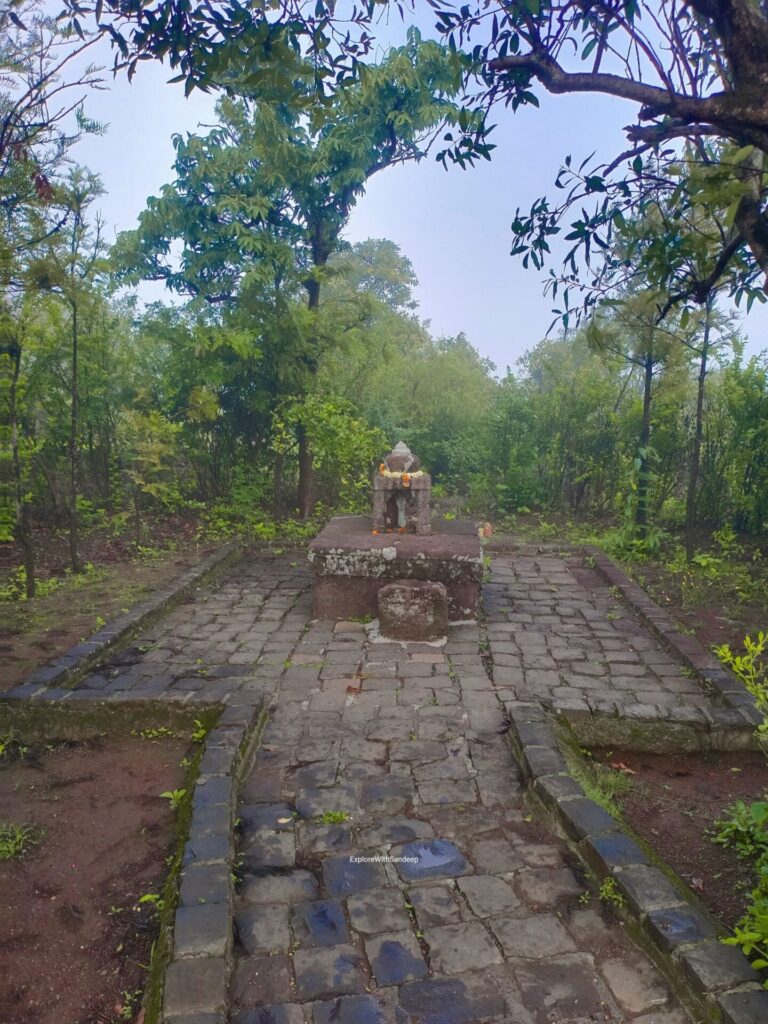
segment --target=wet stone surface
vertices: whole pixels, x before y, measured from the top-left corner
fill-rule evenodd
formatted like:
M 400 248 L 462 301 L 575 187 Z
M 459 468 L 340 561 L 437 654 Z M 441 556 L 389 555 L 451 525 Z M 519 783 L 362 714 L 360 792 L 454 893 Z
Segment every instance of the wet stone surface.
M 500 555 L 493 559 L 491 579 L 483 588 L 489 648 L 494 660 L 494 682 L 509 689 L 511 699 L 522 701 L 534 700 L 550 705 L 580 701 L 587 710 L 607 701 L 620 705 L 649 704 L 657 709 L 671 707 L 706 707 L 709 703 L 698 682 L 684 673 L 683 668 L 647 631 L 598 572 L 585 566 L 583 557 Z
M 248 558 L 141 633 L 129 653 L 100 669 L 115 700 L 150 691 L 182 702 L 263 700 L 270 717 L 238 810 L 243 878 L 234 898 L 235 962 L 228 998 L 228 1018 L 238 1024 L 511 1024 L 683 1024 L 686 1019 L 658 974 L 594 897 L 587 897 L 563 845 L 524 808 L 517 768 L 505 738 L 505 704 L 516 701 L 577 704 L 587 710 L 610 703 L 705 707 L 704 695 L 581 560 L 547 555 L 497 555 L 483 589 L 484 623 L 452 623 L 444 645 L 382 641 L 360 622 L 311 621 L 311 578 L 302 552 Z M 225 864 L 228 843 L 214 828 L 199 840 L 201 863 Z M 179 1001 L 188 996 L 179 979 Z
M 469 868 L 469 864 L 456 845 L 448 840 L 436 838 L 436 839 L 408 843 L 396 850 L 396 854 L 400 859 L 398 870 L 402 878 L 407 882 L 417 882 L 432 878 L 456 876 L 465 873 Z
M 295 907 L 291 921 L 293 932 L 297 942 L 304 946 L 329 947 L 349 943 L 349 934 L 341 903 L 337 900 L 323 900 L 299 904 Z
M 504 737 L 504 704 L 535 690 L 548 703 L 555 689 L 575 686 L 587 694 L 609 685 L 615 665 L 644 665 L 640 652 L 648 649 L 621 618 L 610 616 L 610 598 L 589 587 L 562 559 L 501 563 L 487 586 L 488 634 L 475 624 L 452 625 L 445 645 L 373 641 L 362 624 L 309 619 L 308 576 L 297 570 L 286 571 L 290 586 L 275 582 L 273 593 L 285 595 L 255 646 L 263 647 L 251 670 L 265 690 L 270 716 L 252 772 L 243 789 L 241 850 L 245 855 L 243 883 L 236 898 L 236 969 L 230 993 L 231 1019 L 303 1022 L 313 1024 L 469 1024 L 476 1021 L 500 1024 L 647 1023 L 655 1013 L 663 1024 L 683 1024 L 685 1018 L 661 978 L 594 897 L 587 896 L 565 848 L 523 806 L 517 767 Z M 486 642 L 494 653 L 493 678 L 487 673 Z M 645 690 L 672 676 L 642 678 Z M 573 666 L 592 660 L 598 668 L 579 673 Z M 629 652 L 625 663 L 609 660 L 622 650 Z M 546 622 L 529 610 L 540 603 Z M 552 587 L 566 590 L 560 601 Z M 273 940 L 265 922 L 274 921 Z

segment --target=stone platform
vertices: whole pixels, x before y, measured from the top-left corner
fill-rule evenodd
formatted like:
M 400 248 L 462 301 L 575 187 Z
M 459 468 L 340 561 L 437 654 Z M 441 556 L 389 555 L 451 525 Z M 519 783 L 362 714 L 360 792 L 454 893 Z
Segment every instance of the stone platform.
M 346 619 L 377 615 L 377 594 L 381 587 L 395 580 L 406 579 L 426 580 L 443 583 L 447 589 L 449 616 L 452 621 L 476 618 L 483 575 L 483 562 L 480 542 L 473 522 L 465 520 L 439 523 L 439 531 L 426 536 L 403 533 L 372 534 L 372 518 L 365 516 L 342 516 L 333 518 L 309 546 L 309 561 L 315 577 L 313 614 L 315 618 Z

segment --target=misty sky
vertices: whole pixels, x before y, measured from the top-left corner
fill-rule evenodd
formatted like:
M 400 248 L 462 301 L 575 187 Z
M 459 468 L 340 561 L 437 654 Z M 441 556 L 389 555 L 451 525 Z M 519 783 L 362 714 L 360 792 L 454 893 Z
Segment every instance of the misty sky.
M 447 172 L 430 157 L 420 163 L 389 169 L 372 178 L 352 217 L 345 237 L 352 242 L 371 237 L 391 238 L 411 260 L 419 281 L 420 316 L 429 321 L 434 335 L 454 335 L 461 332 L 502 371 L 543 337 L 552 320 L 552 302 L 542 294 L 542 272 L 523 269 L 518 258 L 510 257 L 510 222 L 518 205 L 526 211 L 532 200 L 549 191 L 563 157 L 570 153 L 577 162 L 594 151 L 607 156 L 617 153 L 624 139 L 621 127 L 633 120 L 634 105 L 606 97 L 568 96 L 552 97 L 542 94 L 540 109 L 527 108 L 516 113 L 499 109 L 493 117 L 499 124 L 491 139 L 497 144 L 492 161 L 465 172 L 455 167 Z M 173 178 L 172 134 L 198 130 L 198 124 L 214 124 L 214 98 L 197 92 L 185 100 L 182 86 L 166 84 L 173 73 L 153 61 L 141 65 L 132 83 L 107 73 L 108 90 L 92 94 L 85 105 L 88 115 L 110 124 L 105 136 L 84 138 L 71 155 L 101 175 L 108 194 L 99 203 L 109 233 L 132 228 L 147 199 Z M 743 323 L 750 353 L 768 348 L 768 307 L 756 306 Z M 168 295 L 159 285 L 147 285 L 139 292 L 148 301 Z M 100 62 L 109 65 L 112 58 L 105 43 Z

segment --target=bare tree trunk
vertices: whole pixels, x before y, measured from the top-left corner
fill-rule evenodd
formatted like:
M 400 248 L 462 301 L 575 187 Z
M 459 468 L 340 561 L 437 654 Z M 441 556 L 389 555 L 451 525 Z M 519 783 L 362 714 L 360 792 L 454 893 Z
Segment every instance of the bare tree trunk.
M 697 401 L 694 438 L 692 448 L 686 499 L 685 544 L 687 562 L 691 562 L 695 554 L 694 535 L 696 516 L 696 502 L 703 432 L 703 414 L 711 324 L 712 300 L 711 295 L 707 301 L 703 340 L 701 351 L 697 387 Z
M 79 528 L 77 506 L 77 452 L 79 416 L 78 351 L 78 314 L 76 301 L 72 301 L 72 361 L 71 384 L 71 414 L 69 448 L 70 501 L 69 508 L 69 539 L 70 559 L 73 572 L 77 573 L 83 571 L 79 553 Z
M 9 393 L 9 422 L 11 437 L 16 533 L 17 540 L 22 550 L 25 570 L 25 592 L 28 599 L 34 598 L 36 593 L 36 567 L 34 546 L 32 541 L 27 504 L 24 499 L 24 494 L 18 433 L 18 382 L 21 364 L 21 345 L 17 343 L 12 354 L 13 368 Z
M 306 428 L 303 424 L 298 424 L 297 429 L 299 469 L 298 502 L 300 516 L 303 521 L 307 521 L 311 517 L 316 500 L 316 477 L 313 456 L 308 440 Z
M 277 521 L 282 520 L 283 508 L 283 488 L 284 466 L 284 455 L 281 453 L 276 453 L 275 460 L 273 478 L 273 517 Z
M 44 460 L 38 455 L 35 459 L 36 464 L 45 479 L 51 500 L 53 517 L 54 523 L 59 524 L 62 520 L 62 512 L 58 493 L 53 473 L 46 464 Z
M 317 498 L 317 482 L 313 456 L 309 443 L 305 424 L 298 424 L 297 429 L 297 435 L 299 454 L 298 504 L 300 517 L 303 521 L 307 521 L 312 515 Z M 308 309 L 315 315 L 320 305 L 320 282 L 311 277 L 305 284 L 308 295 Z M 315 267 L 323 265 L 327 259 L 316 255 L 314 263 Z M 310 370 L 313 375 L 316 371 L 313 354 Z
M 647 531 L 648 520 L 649 463 L 648 448 L 650 443 L 653 366 L 653 357 L 651 353 L 646 353 L 644 360 L 644 378 L 642 423 L 639 444 L 639 452 L 640 462 L 637 486 L 637 502 L 635 514 L 635 523 L 640 536 L 644 537 Z
M 139 494 L 138 487 L 135 487 L 133 495 L 134 515 L 134 526 L 135 544 L 137 549 L 141 546 L 141 520 Z

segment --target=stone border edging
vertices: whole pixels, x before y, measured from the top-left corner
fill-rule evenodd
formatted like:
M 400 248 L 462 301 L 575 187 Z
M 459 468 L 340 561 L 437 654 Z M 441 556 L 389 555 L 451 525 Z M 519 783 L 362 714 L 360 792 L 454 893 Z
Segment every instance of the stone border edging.
M 644 704 L 623 704 L 610 702 L 611 709 L 591 708 L 586 701 L 565 700 L 551 702 L 553 714 L 565 720 L 580 743 L 589 746 L 625 746 L 634 751 L 667 753 L 671 749 L 682 752 L 712 752 L 766 750 L 766 743 L 761 741 L 753 724 L 748 723 L 741 711 L 728 708 L 673 707 Z
M 682 995 L 707 1020 L 731 1024 L 757 1024 L 768 1019 L 768 992 L 760 983 L 760 979 L 740 950 L 718 942 L 716 925 L 702 913 L 693 895 L 681 885 L 678 889 L 609 813 L 585 795 L 581 785 L 568 774 L 567 766 L 544 709 L 540 705 L 518 702 L 505 705 L 510 719 L 510 739 L 526 781 L 584 863 L 600 879 L 612 879 L 625 903 L 625 911 L 657 963 Z
M 69 692 L 65 685 L 72 683 L 98 664 L 108 650 L 127 639 L 153 619 L 182 600 L 193 587 L 240 556 L 242 548 L 238 542 L 232 541 L 178 576 L 144 600 L 136 604 L 127 612 L 103 626 L 86 640 L 75 645 L 48 664 L 36 669 L 18 685 L 0 694 L 0 699 L 30 699 L 44 692 L 47 699 L 54 699 Z
M 239 785 L 248 769 L 266 719 L 261 694 L 246 692 L 231 698 L 213 729 L 208 733 L 192 800 L 192 816 L 182 861 L 182 871 L 174 920 L 171 957 L 164 976 L 162 1024 L 224 1024 L 233 959 L 233 908 L 234 900 L 235 814 Z
M 716 694 L 728 708 L 736 710 L 753 726 L 760 724 L 762 717 L 755 707 L 754 700 L 742 683 L 707 651 L 695 638 L 683 634 L 671 616 L 654 601 L 639 584 L 630 579 L 616 563 L 598 547 L 585 544 L 582 549 L 585 555 L 593 559 L 596 567 L 608 582 L 618 589 L 627 603 L 649 629 L 672 650 L 673 654 L 700 677 Z

